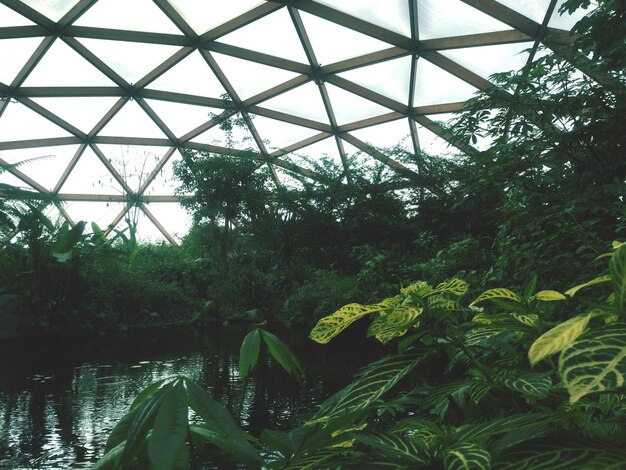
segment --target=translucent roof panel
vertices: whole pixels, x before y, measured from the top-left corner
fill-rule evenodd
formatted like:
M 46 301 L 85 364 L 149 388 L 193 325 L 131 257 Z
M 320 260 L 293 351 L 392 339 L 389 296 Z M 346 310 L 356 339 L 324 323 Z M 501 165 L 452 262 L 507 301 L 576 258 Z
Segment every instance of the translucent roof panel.
M 197 0 L 27 0 L 0 2 L 0 159 L 11 162 L 30 157 L 47 156 L 11 172 L 0 172 L 0 181 L 57 193 L 74 220 L 94 220 L 106 226 L 130 202 L 144 206 L 151 216 L 138 212 L 142 238 L 164 240 L 188 226 L 174 216 L 179 209 L 173 168 L 184 148 L 202 149 L 234 156 L 243 150 L 256 160 L 280 154 L 274 165 L 283 185 L 298 186 L 301 176 L 288 169 L 290 163 L 315 174 L 328 164 L 337 171 L 367 169 L 389 178 L 396 170 L 367 147 L 389 148 L 399 145 L 403 152 L 394 156 L 410 170 L 417 171 L 415 158 L 410 157 L 417 142 L 424 151 L 452 158 L 458 151 L 441 138 L 446 132 L 424 120 L 450 119 L 449 111 L 458 108 L 475 93 L 473 73 L 488 80 L 492 74 L 522 68 L 534 41 L 518 42 L 510 24 L 544 23 L 551 0 L 494 0 L 510 10 L 490 12 L 492 1 L 440 0 L 319 0 L 296 2 Z M 568 30 L 584 14 L 558 15 L 564 0 L 558 0 L 546 26 Z M 41 26 L 28 19 L 32 8 L 45 18 L 33 14 Z M 490 143 L 483 139 L 475 146 L 483 150 Z M 416 51 L 411 28 L 418 34 Z M 449 61 L 444 71 L 441 55 Z
M 311 82 L 302 85 L 261 103 L 260 106 L 273 110 L 316 121 L 329 124 L 328 115 L 321 96 L 318 86 Z
M 466 82 L 424 59 L 418 59 L 417 64 L 417 74 L 418 80 L 416 80 L 414 94 L 414 105 L 419 106 L 439 104 L 454 102 L 464 101 L 470 98 L 478 90 Z
M 510 30 L 509 26 L 475 9 L 459 0 L 419 0 L 418 7 L 419 38 L 423 40 L 445 37 L 475 34 L 499 31 Z
M 351 81 L 404 104 L 408 103 L 410 83 L 411 57 L 408 56 L 379 63 L 365 67 L 360 68 L 337 74 L 341 77 Z
M 126 30 L 164 33 L 175 34 L 180 34 L 180 31 L 158 7 L 150 0 L 100 0 L 74 23 L 75 25 Z M 120 14 L 123 10 L 124 14 Z
M 287 9 L 281 9 L 218 39 L 220 42 L 300 62 L 307 63 L 307 58 Z
M 180 47 L 155 44 L 95 39 L 86 39 L 79 39 L 89 50 L 100 58 L 119 75 L 131 84 L 138 81 L 155 68 L 180 49 Z
M 411 33 L 410 27 L 408 2 L 401 0 L 385 0 L 384 8 L 380 8 L 381 4 L 380 0 L 316 0 L 316 2 L 329 6 L 335 9 L 349 14 L 361 19 L 404 35 L 410 37 Z
M 0 40 L 0 64 L 3 64 L 0 68 L 0 82 L 10 85 L 19 72 L 29 59 L 41 42 L 41 38 L 20 38 L 16 39 L 6 39 Z
M 2 116 L 0 123 L 0 142 L 5 141 L 15 141 L 30 140 L 40 138 L 49 138 L 70 136 L 69 133 L 50 121 L 18 102 L 10 102 Z
M 333 104 L 333 110 L 339 125 L 361 120 L 388 113 L 390 110 L 380 105 L 331 84 L 327 84 L 328 93 Z
M 292 72 L 246 60 L 218 53 L 212 54 L 219 66 L 229 79 L 236 92 L 242 100 L 244 100 L 270 88 L 294 78 L 297 74 Z
M 115 84 L 105 75 L 70 47 L 61 41 L 56 40 L 41 60 L 32 71 L 24 82 L 24 86 L 111 86 Z M 62 68 L 59 64 L 63 64 Z
M 570 31 L 574 25 L 588 13 L 592 10 L 592 7 L 590 6 L 585 9 L 580 9 L 571 14 L 568 13 L 560 14 L 559 11 L 561 7 L 565 2 L 565 0 L 558 0 L 557 5 L 552 15 L 548 24 L 549 27 L 561 29 Z
M 345 27 L 323 19 L 313 15 L 302 12 L 301 16 L 313 49 L 319 64 L 324 65 L 355 57 L 369 53 L 389 48 L 391 45 Z
M 200 35 L 264 3 L 263 1 L 253 0 L 243 0 L 224 2 L 220 2 L 220 8 L 215 8 L 214 2 L 202 2 L 195 0 L 171 0 L 170 3 L 195 32 Z
M 526 62 L 529 54 L 525 51 L 532 46 L 532 43 L 518 43 L 516 44 L 507 44 L 446 50 L 441 52 L 442 54 L 486 79 L 494 73 L 520 69 Z
M 78 3 L 78 0 L 20 0 L 24 3 L 54 21 L 58 21 L 74 6 Z
M 195 51 L 149 84 L 146 88 L 177 93 L 181 93 L 218 98 L 227 93 L 215 75 L 199 52 Z

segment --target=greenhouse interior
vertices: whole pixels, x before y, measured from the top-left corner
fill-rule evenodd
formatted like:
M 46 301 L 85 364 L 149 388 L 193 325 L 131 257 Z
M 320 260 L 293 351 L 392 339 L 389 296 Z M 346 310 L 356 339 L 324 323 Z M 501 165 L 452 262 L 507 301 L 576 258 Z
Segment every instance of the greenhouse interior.
M 626 2 L 621 0 L 0 0 L 0 468 L 213 469 L 617 469 L 626 467 Z

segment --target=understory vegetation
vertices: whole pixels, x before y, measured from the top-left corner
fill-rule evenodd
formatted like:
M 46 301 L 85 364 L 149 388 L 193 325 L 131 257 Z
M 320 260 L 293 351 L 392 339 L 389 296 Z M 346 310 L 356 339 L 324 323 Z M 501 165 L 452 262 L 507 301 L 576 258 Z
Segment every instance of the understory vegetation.
M 228 410 L 191 380 L 181 376 L 157 382 L 140 394 L 111 434 L 97 468 L 201 468 L 206 461 L 221 468 L 242 464 L 250 468 L 279 468 L 612 469 L 624 468 L 626 425 L 626 244 L 626 159 L 625 107 L 626 3 L 615 0 L 598 1 L 598 8 L 577 25 L 575 48 L 541 52 L 521 71 L 492 76 L 495 87 L 478 93 L 448 128 L 456 144 L 467 151 L 457 158 L 413 154 L 398 146 L 383 153 L 420 171 L 412 176 L 395 173 L 383 164 L 365 167 L 352 158 L 349 174 L 325 158 L 312 162 L 321 179 L 313 181 L 294 174 L 294 185 L 277 184 L 267 166 L 253 160 L 185 150 L 176 170 L 184 205 L 194 216 L 194 225 L 179 247 L 137 244 L 132 231 L 114 231 L 107 236 L 97 225 L 54 226 L 43 215 L 44 202 L 0 201 L 0 231 L 7 239 L 0 250 L 1 292 L 20 295 L 41 325 L 62 330 L 74 326 L 93 331 L 151 325 L 240 319 L 278 321 L 309 326 L 312 340 L 325 345 L 353 323 L 369 321 L 366 336 L 385 345 L 388 354 L 361 370 L 347 386 L 329 398 L 307 422 L 292 430 L 267 430 L 255 437 L 241 429 L 236 410 Z M 296 379 L 307 372 L 284 342 L 265 330 L 254 329 L 242 343 L 239 370 L 242 381 L 252 373 L 262 345 L 279 365 Z M 568 0 L 562 8 L 572 10 L 590 3 L 585 0 Z M 474 143 L 486 150 L 470 150 Z

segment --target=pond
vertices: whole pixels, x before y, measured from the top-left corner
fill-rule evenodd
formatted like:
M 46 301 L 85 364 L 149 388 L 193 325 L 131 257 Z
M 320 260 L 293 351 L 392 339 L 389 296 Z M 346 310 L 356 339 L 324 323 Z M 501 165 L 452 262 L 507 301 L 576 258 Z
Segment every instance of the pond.
M 246 325 L 216 326 L 200 329 L 172 329 L 167 331 L 135 333 L 116 338 L 101 338 L 74 340 L 31 340 L 5 341 L 0 348 L 0 468 L 90 468 L 103 453 L 107 436 L 138 393 L 151 383 L 162 378 L 182 374 L 194 379 L 232 410 L 238 407 L 243 387 L 237 371 L 238 351 L 242 339 L 253 327 Z M 327 397 L 347 384 L 355 371 L 379 354 L 381 349 L 353 334 L 326 346 L 317 345 L 306 338 L 306 331 L 272 327 L 265 327 L 276 334 L 292 348 L 305 367 L 306 379 L 299 385 L 266 358 L 259 363 L 247 388 L 242 411 L 243 427 L 256 435 L 266 428 L 286 430 L 299 424 Z

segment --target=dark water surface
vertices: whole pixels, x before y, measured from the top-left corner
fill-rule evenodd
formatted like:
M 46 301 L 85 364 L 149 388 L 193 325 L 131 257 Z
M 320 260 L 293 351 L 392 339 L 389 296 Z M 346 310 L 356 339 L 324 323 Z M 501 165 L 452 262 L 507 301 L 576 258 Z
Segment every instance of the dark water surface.
M 0 345 L 0 468 L 89 468 L 102 455 L 107 436 L 138 393 L 151 383 L 162 378 L 182 374 L 195 380 L 231 409 L 238 407 L 243 387 L 237 371 L 238 351 L 242 338 L 253 328 L 248 325 L 212 326 L 205 329 L 173 329 L 166 331 L 136 333 L 124 337 L 71 340 L 30 340 L 6 341 Z M 307 339 L 305 331 L 266 326 L 291 346 L 306 368 L 305 382 L 299 385 L 266 359 L 261 361 L 246 391 L 242 416 L 245 428 L 257 436 L 263 428 L 288 429 L 301 423 L 321 401 L 348 383 L 352 374 L 376 355 L 378 350 L 355 335 L 335 340 L 336 344 L 319 346 Z

